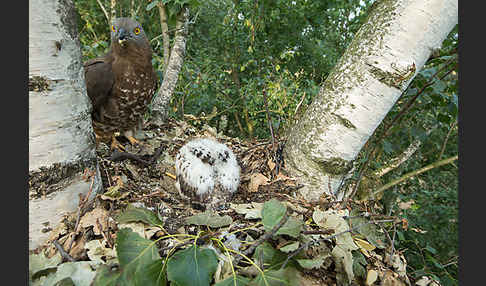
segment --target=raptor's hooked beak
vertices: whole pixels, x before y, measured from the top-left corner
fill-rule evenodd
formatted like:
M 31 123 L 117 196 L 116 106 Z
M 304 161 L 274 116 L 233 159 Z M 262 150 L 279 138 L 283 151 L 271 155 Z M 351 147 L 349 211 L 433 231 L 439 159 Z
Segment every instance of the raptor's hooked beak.
M 125 29 L 121 28 L 119 31 L 118 36 L 118 42 L 122 47 L 124 44 L 128 39 L 129 35 Z

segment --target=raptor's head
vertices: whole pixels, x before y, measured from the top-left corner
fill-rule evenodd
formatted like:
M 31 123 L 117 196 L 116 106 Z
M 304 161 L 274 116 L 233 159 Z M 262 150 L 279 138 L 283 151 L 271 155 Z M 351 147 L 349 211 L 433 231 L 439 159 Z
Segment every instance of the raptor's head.
M 145 48 L 150 47 L 148 40 L 142 27 L 138 22 L 130 18 L 117 18 L 113 20 L 111 27 L 111 37 L 112 45 L 117 46 L 123 49 L 128 48 Z

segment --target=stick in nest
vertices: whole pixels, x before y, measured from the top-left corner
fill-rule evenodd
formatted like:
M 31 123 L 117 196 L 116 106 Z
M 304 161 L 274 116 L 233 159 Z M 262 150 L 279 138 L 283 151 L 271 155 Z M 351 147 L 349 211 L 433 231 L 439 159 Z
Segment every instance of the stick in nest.
M 133 160 L 140 163 L 146 167 L 152 166 L 160 156 L 163 151 L 165 150 L 166 146 L 167 145 L 161 143 L 160 147 L 155 151 L 153 155 L 150 155 L 150 159 L 148 160 L 142 158 L 148 156 L 146 155 L 138 155 L 126 152 L 121 152 L 115 149 L 110 158 L 111 161 L 120 161 L 126 159 L 128 159 Z
M 287 221 L 289 217 L 289 212 L 288 209 L 278 224 L 273 227 L 272 230 L 264 234 L 249 247 L 245 250 L 242 253 L 246 256 L 254 252 L 254 251 L 258 246 L 272 237 Z M 236 257 L 234 262 L 233 265 L 237 265 L 241 260 L 244 256 L 239 256 L 237 257 Z

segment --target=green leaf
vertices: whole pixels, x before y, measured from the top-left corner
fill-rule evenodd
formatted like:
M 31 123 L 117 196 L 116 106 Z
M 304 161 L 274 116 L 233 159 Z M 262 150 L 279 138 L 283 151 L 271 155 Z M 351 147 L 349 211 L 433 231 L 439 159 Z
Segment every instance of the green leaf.
M 114 286 L 118 285 L 116 283 L 120 276 L 120 272 L 121 271 L 117 270 L 112 271 L 109 266 L 108 266 L 104 264 L 97 269 L 96 275 L 93 281 L 93 286 Z
M 426 250 L 435 255 L 436 253 L 437 255 L 437 250 L 429 245 L 428 244 L 425 248 Z
M 271 230 L 278 224 L 285 214 L 286 212 L 286 206 L 282 203 L 279 201 L 275 199 L 271 199 L 271 200 L 264 203 L 262 211 L 262 222 L 266 231 L 270 231 Z
M 302 229 L 303 223 L 304 222 L 294 217 L 289 217 L 289 218 L 285 224 L 274 234 L 279 235 L 288 235 L 293 237 L 296 238 L 299 236 Z
M 46 286 L 55 285 L 71 285 L 65 283 L 70 283 L 69 280 L 75 285 L 84 286 L 89 286 L 93 280 L 96 274 L 91 268 L 90 262 L 86 261 L 81 261 L 77 262 L 69 262 L 63 263 L 59 265 L 55 274 L 48 276 L 46 280 L 41 284 Z
M 297 241 L 295 242 L 294 242 L 290 244 L 284 246 L 278 249 L 281 251 L 287 253 L 294 251 L 299 248 L 300 243 Z
M 360 251 L 352 251 L 353 259 L 353 272 L 355 275 L 365 279 L 367 275 L 366 266 L 368 264 L 365 257 L 361 253 Z
M 205 225 L 211 227 L 217 228 L 229 225 L 233 222 L 232 218 L 228 215 L 220 216 L 216 213 L 207 211 L 207 212 L 202 213 L 191 216 L 185 219 L 186 224 Z
M 420 126 L 413 126 L 410 131 L 412 136 L 416 138 L 417 138 L 422 141 L 426 139 L 427 135 L 425 128 L 424 128 Z
M 264 242 L 256 248 L 252 258 L 256 261 L 260 261 L 263 257 L 263 264 L 267 266 L 265 267 L 268 269 L 274 267 L 278 267 L 286 260 L 287 256 L 286 254 L 272 247 L 270 243 L 266 242 Z
M 433 83 L 431 87 L 435 93 L 440 94 L 447 88 L 447 86 L 445 82 L 441 80 L 438 80 Z
M 276 270 L 268 270 L 258 275 L 252 280 L 250 285 L 260 286 L 287 286 L 300 285 L 300 277 L 296 269 L 292 267 L 285 267 L 287 268 Z
M 309 259 L 296 259 L 296 260 L 300 266 L 306 269 L 312 269 L 321 267 L 325 259 L 325 257 L 317 257 L 319 258 Z
M 63 279 L 58 281 L 58 282 L 53 285 L 55 286 L 75 286 L 74 282 L 73 281 L 70 277 L 67 277 Z
M 179 286 L 197 286 L 208 285 L 212 279 L 218 264 L 218 260 L 214 251 L 210 249 L 203 249 L 194 245 L 186 249 L 176 252 L 173 256 L 169 258 L 167 266 L 167 272 L 168 280 Z
M 50 269 L 54 269 L 62 262 L 62 258 L 58 251 L 53 257 L 49 258 L 46 257 L 42 251 L 41 253 L 37 254 L 33 254 L 29 255 L 29 272 L 33 279 L 34 277 L 35 279 L 37 273 L 41 274 L 46 270 Z
M 365 237 L 367 241 L 376 247 L 383 250 L 386 246 L 385 242 L 386 238 L 385 234 L 382 232 L 380 227 L 376 225 L 371 223 L 367 223 L 368 219 L 362 217 L 358 217 L 353 219 L 353 225 L 363 225 L 357 229 L 357 233 L 358 232 Z M 351 212 L 351 215 L 357 215 L 359 212 Z
M 144 208 L 140 208 L 129 205 L 125 211 L 121 214 L 120 214 L 116 220 L 120 223 L 124 223 L 140 221 L 149 224 L 149 225 L 163 227 L 163 222 L 159 219 L 155 213 L 149 210 Z
M 165 285 L 165 275 L 163 272 L 163 262 L 153 241 L 143 238 L 129 228 L 122 228 L 117 234 L 116 246 L 118 258 L 122 273 L 121 277 L 117 280 L 117 285 Z
M 229 277 L 224 280 L 217 283 L 213 286 L 245 286 L 249 284 L 250 283 L 250 279 L 247 278 L 242 276 L 236 275 L 236 277 L 232 276 Z
M 383 140 L 383 149 L 386 154 L 390 154 L 392 153 L 394 149 L 392 144 L 388 141 L 387 140 Z

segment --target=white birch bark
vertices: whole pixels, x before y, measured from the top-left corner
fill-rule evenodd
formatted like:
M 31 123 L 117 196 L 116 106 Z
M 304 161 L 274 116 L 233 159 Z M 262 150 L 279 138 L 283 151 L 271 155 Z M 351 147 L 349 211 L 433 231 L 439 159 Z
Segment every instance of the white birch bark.
M 156 124 L 162 124 L 167 118 L 170 100 L 178 80 L 178 76 L 182 66 L 185 54 L 186 40 L 188 25 L 189 9 L 185 6 L 178 16 L 176 22 L 176 32 L 174 38 L 174 44 L 170 53 L 170 57 L 168 65 L 165 68 L 163 82 L 152 103 L 152 109 L 151 114 L 152 116 L 151 121 Z
M 343 178 L 349 171 L 353 161 L 365 143 L 417 73 L 423 66 L 433 50 L 440 48 L 442 42 L 458 22 L 458 0 L 383 0 L 375 3 L 367 21 L 360 29 L 342 57 L 324 83 L 317 97 L 304 114 L 298 119 L 290 130 L 285 152 L 287 168 L 293 176 L 299 179 L 305 186 L 300 193 L 306 200 L 317 201 L 322 194 L 333 194 L 338 199 L 342 199 L 344 193 L 337 190 Z
M 102 187 L 96 159 L 95 144 L 90 115 L 91 107 L 85 86 L 74 6 L 72 1 L 42 0 L 30 0 L 29 4 L 29 249 L 33 249 L 44 243 L 51 232 L 43 232 L 44 227 L 54 229 L 64 215 L 77 209 L 80 194 L 87 194 L 91 182 L 82 180 L 81 176 L 85 169 L 94 172 L 93 195 Z M 30 90 L 30 85 L 34 82 L 42 82 L 48 85 L 48 89 Z

